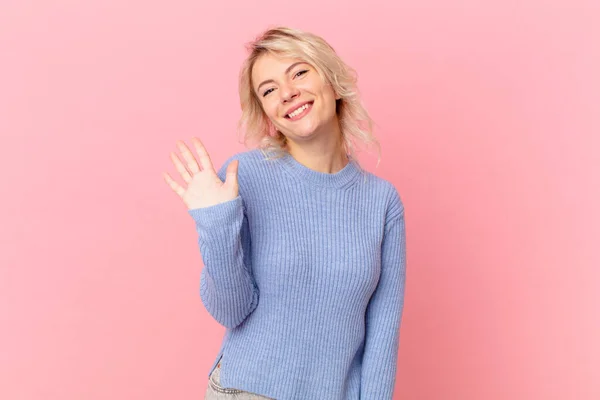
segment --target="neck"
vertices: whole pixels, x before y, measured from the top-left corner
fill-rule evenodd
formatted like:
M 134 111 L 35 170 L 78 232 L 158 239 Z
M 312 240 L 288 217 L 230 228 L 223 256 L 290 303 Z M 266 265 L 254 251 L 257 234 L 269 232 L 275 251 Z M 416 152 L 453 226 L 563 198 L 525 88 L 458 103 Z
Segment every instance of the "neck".
M 346 166 L 349 160 L 342 146 L 342 138 L 340 129 L 336 129 L 332 134 L 324 135 L 317 135 L 318 139 L 300 143 L 288 140 L 288 151 L 291 156 L 300 163 L 313 170 L 319 172 L 332 174 L 338 172 Z
M 326 149 L 310 146 L 289 146 L 289 152 L 292 157 L 305 166 L 317 172 L 330 173 L 336 173 L 345 167 L 348 162 L 348 158 L 340 145 L 336 148 Z

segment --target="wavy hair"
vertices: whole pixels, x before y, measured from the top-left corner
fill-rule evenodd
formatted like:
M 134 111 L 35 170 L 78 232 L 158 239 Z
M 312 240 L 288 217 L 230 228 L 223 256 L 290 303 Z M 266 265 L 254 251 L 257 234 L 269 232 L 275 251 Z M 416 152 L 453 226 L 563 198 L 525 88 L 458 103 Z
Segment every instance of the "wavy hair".
M 242 113 L 237 125 L 238 133 L 243 135 L 243 142 L 247 147 L 249 142 L 257 142 L 264 153 L 271 152 L 277 157 L 287 150 L 287 141 L 285 136 L 275 128 L 264 112 L 259 98 L 253 89 L 252 69 L 257 59 L 264 54 L 301 59 L 310 64 L 317 70 L 323 81 L 331 85 L 335 93 L 341 97 L 335 103 L 342 136 L 342 145 L 347 154 L 356 159 L 356 142 L 377 146 L 380 161 L 381 149 L 379 142 L 373 134 L 373 121 L 362 104 L 357 86 L 357 76 L 356 71 L 342 61 L 333 48 L 321 37 L 311 33 L 287 27 L 279 26 L 266 30 L 252 41 L 244 45 L 249 54 L 243 63 L 239 75 L 239 94 Z

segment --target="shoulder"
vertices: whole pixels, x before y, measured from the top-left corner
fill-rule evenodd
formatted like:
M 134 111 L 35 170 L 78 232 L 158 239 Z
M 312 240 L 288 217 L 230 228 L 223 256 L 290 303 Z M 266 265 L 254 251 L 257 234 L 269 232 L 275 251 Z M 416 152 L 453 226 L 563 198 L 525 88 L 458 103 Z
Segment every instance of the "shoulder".
M 264 158 L 264 157 L 260 149 L 251 149 L 253 150 L 248 150 L 240 152 L 235 153 L 225 160 L 220 169 L 226 168 L 232 161 L 237 160 L 242 164 L 246 165 L 253 164 L 259 161 Z
M 364 178 L 362 178 L 362 182 L 370 192 L 374 193 L 383 201 L 386 215 L 386 222 L 388 222 L 403 215 L 404 211 L 404 204 L 399 191 L 395 185 L 390 181 L 384 178 L 378 176 L 368 171 L 364 171 Z
M 264 164 L 265 156 L 260 149 L 253 149 L 251 150 L 243 151 L 234 154 L 225 160 L 218 171 L 218 176 L 223 180 L 225 177 L 227 167 L 232 161 L 236 160 L 239 162 L 238 169 L 238 175 L 240 178 L 245 177 L 257 170 Z

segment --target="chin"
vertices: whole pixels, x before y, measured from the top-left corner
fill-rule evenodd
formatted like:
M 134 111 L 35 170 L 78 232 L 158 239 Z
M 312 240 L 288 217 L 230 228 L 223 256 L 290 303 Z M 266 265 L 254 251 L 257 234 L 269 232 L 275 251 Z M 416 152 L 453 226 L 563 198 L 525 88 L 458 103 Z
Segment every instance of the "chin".
M 301 132 L 293 132 L 293 136 L 299 139 L 308 139 L 312 138 L 316 135 L 316 131 L 305 131 Z

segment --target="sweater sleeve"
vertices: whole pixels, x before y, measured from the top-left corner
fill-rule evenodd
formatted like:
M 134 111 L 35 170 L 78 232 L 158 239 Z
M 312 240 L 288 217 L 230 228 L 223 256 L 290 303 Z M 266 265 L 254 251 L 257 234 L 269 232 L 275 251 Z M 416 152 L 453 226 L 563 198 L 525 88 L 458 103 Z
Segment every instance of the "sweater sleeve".
M 196 230 L 198 234 L 198 243 L 204 266 L 201 272 L 200 283 L 200 295 L 203 303 L 209 313 L 222 325 L 228 328 L 237 327 L 255 309 L 258 303 L 258 289 L 252 275 L 249 259 L 250 245 L 250 239 L 248 221 L 245 211 L 242 197 L 240 196 L 227 202 L 208 207 L 188 210 L 195 222 Z M 218 172 L 218 176 L 224 181 L 226 172 L 227 161 Z
M 395 385 L 399 344 L 400 324 L 403 310 L 406 268 L 406 254 L 404 209 L 397 200 L 395 210 L 391 212 L 386 223 L 382 245 L 381 272 L 378 284 L 369 302 L 366 312 L 366 326 L 365 347 L 362 364 L 360 400 L 379 400 L 392 399 Z

